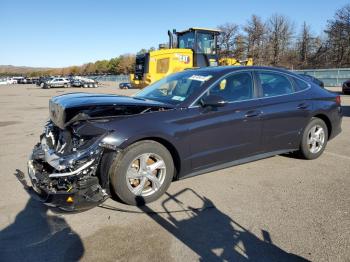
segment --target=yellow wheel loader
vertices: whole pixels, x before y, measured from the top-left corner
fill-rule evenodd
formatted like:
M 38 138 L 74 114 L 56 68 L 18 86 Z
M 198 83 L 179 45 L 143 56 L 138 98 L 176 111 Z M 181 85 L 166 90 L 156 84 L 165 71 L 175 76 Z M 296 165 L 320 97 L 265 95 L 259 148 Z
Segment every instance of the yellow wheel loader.
M 169 41 L 169 48 L 163 48 L 160 44 L 160 49 L 146 53 L 137 55 L 135 65 L 135 73 L 130 75 L 131 85 L 136 88 L 142 88 L 170 74 L 192 68 L 196 68 L 223 65 L 253 65 L 253 61 L 249 59 L 245 61 L 239 61 L 234 58 L 224 57 L 219 59 L 218 51 L 217 39 L 220 33 L 219 30 L 200 28 L 188 28 L 190 29 L 180 32 L 176 32 L 174 29 L 173 32 L 168 31 Z M 174 42 L 174 35 L 176 35 L 177 40 L 175 45 Z

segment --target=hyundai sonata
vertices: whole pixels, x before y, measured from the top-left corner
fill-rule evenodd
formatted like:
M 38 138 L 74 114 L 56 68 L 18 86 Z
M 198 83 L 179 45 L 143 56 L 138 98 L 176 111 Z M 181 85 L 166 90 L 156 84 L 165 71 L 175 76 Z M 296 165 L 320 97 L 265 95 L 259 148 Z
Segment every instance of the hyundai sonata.
M 72 93 L 53 97 L 49 103 L 50 119 L 47 123 L 39 143 L 35 146 L 28 164 L 29 175 L 35 192 L 47 204 L 67 210 L 83 209 L 101 202 L 113 194 L 125 203 L 133 205 L 148 203 L 157 199 L 166 191 L 172 181 L 251 161 L 289 152 L 294 152 L 306 159 L 314 159 L 320 156 L 325 149 L 328 141 L 340 133 L 342 116 L 340 97 L 320 87 L 289 71 L 266 67 L 213 67 L 194 70 L 188 70 L 168 76 L 142 90 L 132 97 L 102 94 Z

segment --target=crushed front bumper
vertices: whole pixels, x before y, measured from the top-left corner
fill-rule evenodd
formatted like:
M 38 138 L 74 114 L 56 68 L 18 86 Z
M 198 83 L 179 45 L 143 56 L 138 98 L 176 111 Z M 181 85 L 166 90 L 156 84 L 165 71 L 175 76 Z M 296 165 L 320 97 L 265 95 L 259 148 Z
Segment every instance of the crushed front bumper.
M 98 179 L 91 179 L 90 183 L 84 184 L 78 184 L 78 189 L 70 190 L 52 191 L 45 187 L 41 186 L 41 182 L 38 177 L 42 177 L 44 175 L 34 168 L 33 160 L 28 160 L 28 171 L 29 177 L 32 187 L 31 194 L 35 194 L 35 198 L 41 201 L 46 205 L 52 207 L 56 207 L 63 210 L 68 211 L 76 211 L 89 209 L 96 206 L 102 202 L 109 197 L 107 193 L 102 189 L 98 182 Z
M 106 189 L 102 188 L 99 179 L 97 170 L 104 149 L 99 146 L 98 140 L 83 150 L 77 151 L 67 155 L 61 156 L 47 147 L 45 135 L 43 136 L 40 143 L 35 146 L 28 162 L 28 174 L 32 187 L 32 191 L 40 201 L 49 206 L 58 208 L 67 211 L 72 211 L 85 210 L 93 207 L 99 204 L 109 197 Z

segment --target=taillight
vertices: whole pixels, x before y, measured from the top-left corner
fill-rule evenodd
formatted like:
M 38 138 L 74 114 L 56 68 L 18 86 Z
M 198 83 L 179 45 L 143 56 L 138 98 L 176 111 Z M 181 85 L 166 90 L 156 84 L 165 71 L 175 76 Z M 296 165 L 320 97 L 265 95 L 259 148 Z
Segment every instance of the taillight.
M 336 100 L 335 98 L 336 104 L 340 106 L 341 104 L 341 97 L 339 96 L 340 95 L 336 96 Z

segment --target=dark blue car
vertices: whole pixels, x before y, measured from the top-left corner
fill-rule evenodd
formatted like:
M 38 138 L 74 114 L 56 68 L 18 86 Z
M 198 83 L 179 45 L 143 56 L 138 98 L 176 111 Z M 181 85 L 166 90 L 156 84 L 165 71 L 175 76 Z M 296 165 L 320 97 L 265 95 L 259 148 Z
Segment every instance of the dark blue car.
M 323 153 L 328 141 L 340 133 L 342 116 L 340 97 L 320 87 L 289 71 L 266 67 L 213 67 L 186 71 L 171 75 L 142 90 L 133 97 L 97 94 L 77 93 L 67 94 L 55 97 L 50 100 L 50 119 L 28 163 L 29 174 L 35 191 L 46 203 L 68 210 L 88 207 L 102 201 L 111 195 L 115 195 L 125 203 L 134 205 L 147 203 L 156 200 L 167 190 L 171 181 L 279 154 L 293 152 L 306 159 L 315 159 Z

